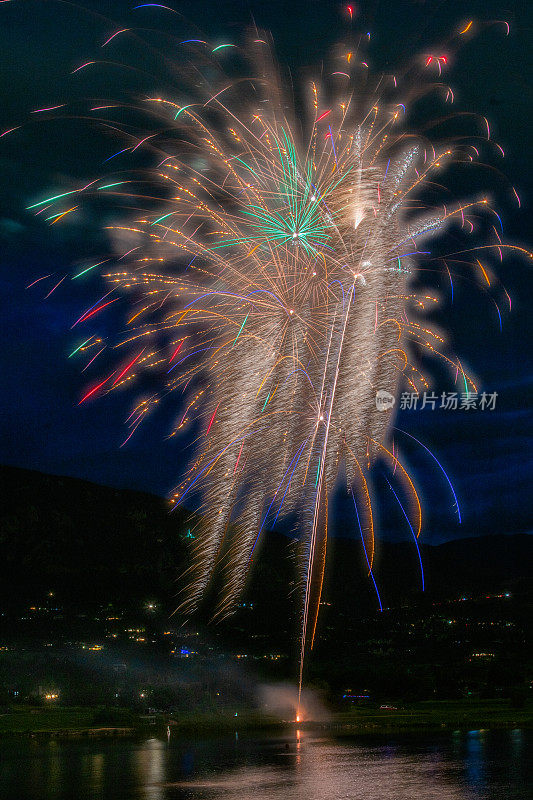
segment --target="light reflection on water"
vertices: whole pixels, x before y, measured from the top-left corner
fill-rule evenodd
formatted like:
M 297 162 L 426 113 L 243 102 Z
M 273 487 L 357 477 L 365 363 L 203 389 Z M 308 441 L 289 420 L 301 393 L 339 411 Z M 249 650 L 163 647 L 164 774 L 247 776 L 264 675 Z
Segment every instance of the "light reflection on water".
M 25 740 L 0 743 L 0 797 L 4 800 L 99 799 L 106 800 L 307 800 L 508 800 L 527 800 L 532 774 L 533 736 L 531 730 L 457 732 L 453 734 L 332 740 L 308 734 L 255 738 L 245 735 L 215 739 L 173 739 L 169 742 L 153 738 L 140 742 L 37 743 Z

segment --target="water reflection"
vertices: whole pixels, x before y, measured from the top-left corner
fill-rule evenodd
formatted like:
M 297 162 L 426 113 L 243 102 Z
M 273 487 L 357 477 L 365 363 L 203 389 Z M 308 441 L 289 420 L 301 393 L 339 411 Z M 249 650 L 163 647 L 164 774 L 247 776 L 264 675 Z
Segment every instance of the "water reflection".
M 469 784 L 480 793 L 485 789 L 484 766 L 484 730 L 473 730 L 468 732 L 466 742 L 466 750 L 465 767 Z
M 412 736 L 375 740 L 321 739 L 301 731 L 292 731 L 284 736 L 256 739 L 244 734 L 220 739 L 185 740 L 173 737 L 153 738 L 140 742 L 35 743 L 30 741 L 2 743 L 0 767 L 0 797 L 4 800 L 87 800 L 94 798 L 113 800 L 256 800 L 340 800 L 346 798 L 364 800 L 526 800 L 532 775 L 533 734 L 529 731 L 514 730 L 506 732 L 472 731 L 429 737 Z
M 356 798 L 364 800 L 413 800 L 417 795 L 427 800 L 462 800 L 466 797 L 460 785 L 452 786 L 447 776 L 445 758 L 432 752 L 423 758 L 419 751 L 412 753 L 392 753 L 389 746 L 370 746 L 301 739 L 294 741 L 294 749 L 281 749 L 264 763 L 242 766 L 218 775 L 210 772 L 190 781 L 180 781 L 167 785 L 170 797 L 190 797 L 205 800 L 223 797 L 227 800 L 254 800 L 258 797 L 279 800 L 334 800 L 342 798 Z
M 167 744 L 155 738 L 151 738 L 145 744 L 144 749 L 139 749 L 136 754 L 136 770 L 138 774 L 138 782 L 142 789 L 142 796 L 144 800 L 164 800 L 165 796 L 163 785 L 166 776 L 165 769 L 165 754 L 167 750 Z

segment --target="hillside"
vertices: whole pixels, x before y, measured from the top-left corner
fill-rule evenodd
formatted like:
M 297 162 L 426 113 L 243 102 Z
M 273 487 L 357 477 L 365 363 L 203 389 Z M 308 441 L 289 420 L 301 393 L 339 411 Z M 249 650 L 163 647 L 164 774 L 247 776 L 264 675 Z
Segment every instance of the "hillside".
M 55 476 L 8 467 L 0 467 L 0 481 L 3 503 L 0 519 L 0 593 L 4 600 L 29 598 L 52 588 L 68 598 L 103 600 L 111 596 L 126 599 L 152 593 L 164 597 L 175 597 L 176 581 L 186 563 L 187 515 L 180 508 L 170 514 L 168 502 L 153 495 L 110 488 L 71 478 Z M 421 545 L 427 593 L 447 597 L 465 591 L 492 591 L 502 587 L 512 587 L 532 578 L 533 566 L 533 537 L 525 535 L 504 536 L 496 533 L 489 537 L 469 538 L 436 546 Z M 360 542 L 336 537 L 329 544 L 324 598 L 352 608 L 359 616 L 375 608 L 376 602 L 373 587 L 368 579 Z M 420 572 L 413 543 L 378 542 L 374 572 L 385 604 L 393 605 L 420 592 Z M 286 598 L 289 591 L 293 567 L 294 542 L 279 534 L 268 533 L 256 559 L 255 576 L 248 594 L 269 593 L 275 585 Z

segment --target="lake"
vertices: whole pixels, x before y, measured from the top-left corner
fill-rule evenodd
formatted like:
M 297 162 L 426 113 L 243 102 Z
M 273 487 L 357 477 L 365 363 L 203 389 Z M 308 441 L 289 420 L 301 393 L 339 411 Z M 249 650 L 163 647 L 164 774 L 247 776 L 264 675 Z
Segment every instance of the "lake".
M 284 735 L 234 735 L 221 738 L 170 738 L 169 742 L 154 738 L 135 741 L 63 742 L 37 742 L 25 739 L 0 741 L 0 797 L 4 800 L 48 800 L 55 797 L 64 800 L 182 800 L 340 800 L 346 798 L 363 800 L 530 800 L 533 772 L 533 732 L 518 729 L 509 731 L 477 731 L 419 735 L 329 739 L 307 731 L 298 736 L 293 731 Z

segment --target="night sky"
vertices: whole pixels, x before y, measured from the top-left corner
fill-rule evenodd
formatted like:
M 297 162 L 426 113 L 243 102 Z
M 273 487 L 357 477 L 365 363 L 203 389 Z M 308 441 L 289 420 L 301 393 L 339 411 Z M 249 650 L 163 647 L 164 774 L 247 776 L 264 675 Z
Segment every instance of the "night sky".
M 102 250 L 101 221 L 86 213 L 51 229 L 25 209 L 28 205 L 105 172 L 102 162 L 117 144 L 78 122 L 51 123 L 33 118 L 29 125 L 0 140 L 0 161 L 3 174 L 0 215 L 2 314 L 2 396 L 0 463 L 166 495 L 174 486 L 187 459 L 187 437 L 166 439 L 179 408 L 172 399 L 121 449 L 134 396 L 123 392 L 77 406 L 86 381 L 68 354 L 93 332 L 112 330 L 121 321 L 111 313 L 83 335 L 69 331 L 75 319 L 104 292 L 97 279 L 88 279 L 80 288 L 67 280 L 45 301 L 51 282 L 24 288 L 41 275 L 52 273 L 59 279 L 77 261 Z M 497 272 L 512 299 L 511 315 L 498 288 L 493 294 L 502 312 L 502 332 L 494 302 L 472 282 L 455 283 L 453 302 L 446 273 L 431 278 L 444 299 L 434 321 L 450 334 L 450 345 L 486 392 L 498 392 L 495 411 L 401 411 L 395 424 L 430 446 L 451 477 L 464 516 L 458 526 L 449 489 L 438 468 L 423 450 L 401 434 L 396 438 L 424 500 L 423 542 L 434 543 L 465 536 L 533 532 L 533 510 L 530 487 L 533 476 L 532 391 L 531 260 L 508 255 Z M 391 69 L 409 53 L 435 50 L 457 23 L 470 19 L 509 21 L 512 33 L 506 38 L 503 25 L 486 26 L 452 61 L 443 78 L 454 88 L 457 110 L 474 111 L 489 118 L 493 138 L 505 148 L 505 160 L 494 153 L 490 162 L 505 172 L 508 182 L 494 173 L 475 171 L 457 176 L 454 188 L 459 198 L 489 190 L 497 201 L 506 241 L 532 247 L 530 229 L 533 188 L 531 169 L 531 12 L 528 1 L 388 2 L 354 2 L 357 29 L 372 32 L 367 59 L 374 70 Z M 135 89 L 132 77 L 119 71 L 68 74 L 86 60 L 103 57 L 97 46 L 118 27 L 163 27 L 177 35 L 190 32 L 191 25 L 158 9 L 131 10 L 134 2 L 85 2 L 84 9 L 67 3 L 15 1 L 0 4 L 3 91 L 1 131 L 21 123 L 32 109 Z M 344 5 L 328 1 L 286 2 L 175 2 L 168 3 L 215 41 L 236 41 L 251 20 L 273 32 L 279 59 L 289 67 L 294 84 L 348 32 Z M 391 503 L 377 465 L 375 473 L 382 537 L 397 539 L 409 534 Z M 341 504 L 336 515 L 336 532 L 346 534 L 353 524 Z M 162 90 L 154 72 L 141 80 L 142 91 Z M 455 388 L 437 373 L 435 392 Z M 518 210 L 510 185 L 517 187 L 523 206 Z M 446 241 L 448 251 L 458 242 Z

